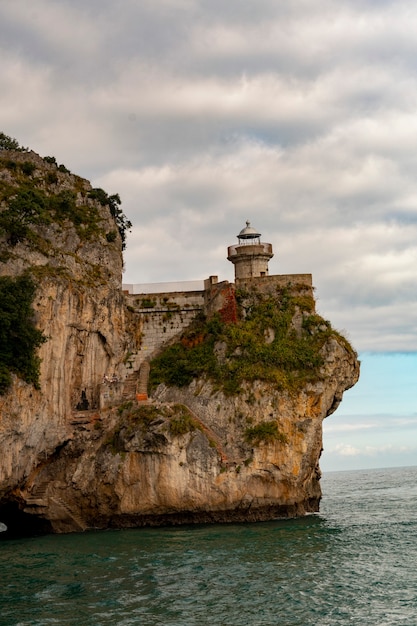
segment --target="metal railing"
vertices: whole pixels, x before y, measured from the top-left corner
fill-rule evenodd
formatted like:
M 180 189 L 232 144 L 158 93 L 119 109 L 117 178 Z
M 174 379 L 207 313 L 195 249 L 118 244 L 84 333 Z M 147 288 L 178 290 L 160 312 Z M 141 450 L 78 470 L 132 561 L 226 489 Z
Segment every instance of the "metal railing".
M 268 243 L 264 243 L 260 242 L 262 243 L 252 244 L 247 243 L 237 244 L 228 247 L 228 257 L 238 255 L 241 251 L 247 254 L 253 252 L 253 253 L 260 252 L 266 254 L 272 254 L 272 244 Z

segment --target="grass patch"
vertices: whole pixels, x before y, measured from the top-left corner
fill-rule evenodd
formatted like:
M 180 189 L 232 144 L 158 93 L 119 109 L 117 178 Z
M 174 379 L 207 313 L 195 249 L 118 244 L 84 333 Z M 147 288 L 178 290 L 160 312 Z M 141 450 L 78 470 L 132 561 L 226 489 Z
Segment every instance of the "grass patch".
M 287 437 L 279 431 L 277 423 L 274 421 L 264 421 L 253 427 L 248 427 L 245 431 L 245 439 L 251 446 L 257 446 L 261 443 L 270 443 L 276 441 L 284 444 L 288 442 Z
M 150 309 L 155 307 L 156 305 L 156 301 L 150 298 L 142 298 L 140 301 L 140 307 L 143 308 L 148 308 Z
M 138 405 L 132 401 L 128 401 L 119 406 L 117 411 L 118 417 L 118 423 L 104 438 L 102 446 L 111 450 L 112 454 L 122 453 L 126 451 L 126 444 L 137 434 L 147 446 L 164 446 L 168 441 L 163 433 L 169 432 L 173 436 L 179 436 L 202 429 L 200 425 L 190 414 L 188 410 L 184 405 L 161 406 L 151 405 Z
M 161 412 L 155 406 L 149 405 L 138 406 L 130 400 L 119 406 L 117 411 L 119 418 L 118 422 L 114 428 L 107 434 L 103 441 L 103 447 L 107 447 L 111 449 L 112 454 L 122 453 L 126 451 L 126 443 L 137 433 L 142 436 L 148 433 L 151 429 L 151 424 L 156 420 L 161 417 Z
M 170 420 L 169 425 L 169 429 L 170 433 L 174 436 L 181 436 L 190 432 L 197 430 L 201 430 L 201 426 L 190 414 L 185 407 L 178 407 L 175 413 Z

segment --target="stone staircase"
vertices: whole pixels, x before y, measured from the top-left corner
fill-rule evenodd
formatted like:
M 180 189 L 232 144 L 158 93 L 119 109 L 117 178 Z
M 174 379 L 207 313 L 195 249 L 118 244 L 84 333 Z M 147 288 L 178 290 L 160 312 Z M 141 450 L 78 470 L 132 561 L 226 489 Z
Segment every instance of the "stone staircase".
M 70 506 L 63 500 L 59 497 L 55 496 L 50 498 L 51 503 L 53 503 L 59 506 L 65 510 L 68 515 L 75 523 L 78 526 L 79 530 L 84 532 L 88 527 L 86 523 L 76 511 L 72 510 Z
M 92 430 L 97 422 L 100 421 L 100 413 L 96 410 L 74 411 L 70 420 L 70 424 L 78 429 L 85 430 Z
M 50 508 L 51 504 L 59 507 L 65 511 L 69 518 L 73 521 L 80 531 L 84 531 L 89 527 L 77 512 L 72 509 L 63 499 L 55 495 L 49 497 L 47 493 L 49 482 L 45 480 L 40 483 L 30 492 L 26 496 L 22 491 L 22 495 L 25 500 L 25 506 L 24 511 L 31 514 L 40 515 L 45 512 L 42 509 Z
M 47 481 L 43 481 L 34 488 L 25 498 L 25 502 L 27 506 L 32 507 L 48 507 L 48 501 L 47 490 L 49 482 Z
M 123 383 L 123 389 L 121 398 L 122 402 L 136 398 L 136 393 L 138 373 L 136 370 L 126 377 Z
M 133 399 L 148 400 L 148 389 L 150 365 L 148 361 L 143 361 L 139 369 L 132 372 L 126 377 L 123 383 L 123 389 L 121 399 L 122 403 Z
M 146 396 L 146 400 L 148 397 L 148 389 L 150 369 L 150 365 L 149 361 L 144 361 L 141 365 L 139 372 L 138 383 L 138 387 L 137 389 L 138 393 L 138 397 L 143 398 Z

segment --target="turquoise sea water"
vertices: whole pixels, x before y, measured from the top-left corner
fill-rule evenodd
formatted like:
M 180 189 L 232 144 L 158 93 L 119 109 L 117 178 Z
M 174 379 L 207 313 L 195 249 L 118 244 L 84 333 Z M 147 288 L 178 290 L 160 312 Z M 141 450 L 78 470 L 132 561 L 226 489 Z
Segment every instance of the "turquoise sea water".
M 236 626 L 329 626 L 334 625 L 417 626 L 417 467 L 393 469 L 328 473 L 321 479 L 324 495 L 320 514 L 297 520 L 254 524 L 224 525 L 128 530 L 30 538 L 0 542 L 1 587 L 0 592 L 0 626 L 52 625 L 137 626 L 231 625 Z

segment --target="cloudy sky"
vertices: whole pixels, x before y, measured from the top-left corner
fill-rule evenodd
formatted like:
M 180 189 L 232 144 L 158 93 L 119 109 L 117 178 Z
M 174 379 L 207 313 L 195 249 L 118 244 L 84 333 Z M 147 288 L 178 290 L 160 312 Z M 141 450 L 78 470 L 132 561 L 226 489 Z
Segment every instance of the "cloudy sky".
M 354 389 L 346 393 L 341 409 L 325 423 L 324 470 L 417 464 L 417 62 L 417 4 L 409 0 L 145 0 L 0 0 L 0 130 L 42 155 L 54 155 L 60 163 L 111 193 L 120 193 L 125 213 L 135 225 L 128 240 L 124 283 L 138 283 L 201 279 L 216 273 L 220 279 L 233 279 L 233 268 L 226 258 L 226 250 L 248 218 L 275 250 L 269 273 L 313 273 L 319 312 L 347 335 L 362 358 L 362 378 Z

